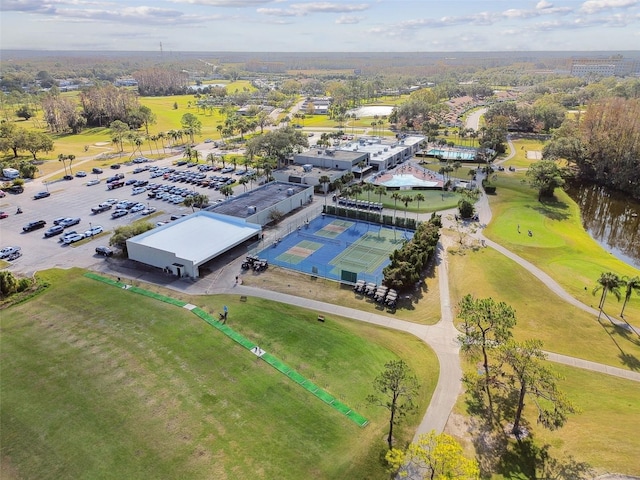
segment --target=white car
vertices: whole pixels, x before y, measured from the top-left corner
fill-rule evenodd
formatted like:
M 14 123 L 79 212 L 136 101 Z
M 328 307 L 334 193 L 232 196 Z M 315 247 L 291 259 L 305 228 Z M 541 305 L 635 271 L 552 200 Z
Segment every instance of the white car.
M 146 189 L 145 187 L 134 187 L 132 191 L 132 195 L 135 195 L 143 193 L 147 190 Z
M 110 198 L 106 200 L 103 203 L 111 205 L 113 205 L 119 202 L 119 200 L 114 198 Z
M 100 180 L 98 179 L 93 179 L 87 182 L 87 186 L 91 186 L 96 185 L 100 183 Z
M 80 234 L 73 234 L 65 237 L 63 241 L 64 244 L 71 244 L 79 241 L 85 238 L 84 235 Z
M 8 246 L 10 247 L 5 247 L 0 250 L 0 258 L 5 258 L 10 256 L 20 251 L 22 247 L 16 246 Z
M 88 230 L 84 232 L 84 237 L 91 237 L 95 235 L 97 235 L 103 232 L 103 227 L 99 225 L 95 225 L 97 226 L 93 226 Z
M 132 213 L 141 211 L 145 209 L 146 208 L 144 204 L 140 203 L 136 203 L 133 207 L 132 206 L 130 210 Z
M 143 215 L 149 215 L 155 212 L 156 210 L 156 208 L 152 206 L 147 207 L 149 208 L 144 209 L 141 213 Z

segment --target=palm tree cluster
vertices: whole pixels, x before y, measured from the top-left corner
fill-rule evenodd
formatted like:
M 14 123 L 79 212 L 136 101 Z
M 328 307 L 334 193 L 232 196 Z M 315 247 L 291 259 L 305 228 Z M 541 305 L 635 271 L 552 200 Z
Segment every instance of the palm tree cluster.
M 599 311 L 598 321 L 600 320 L 606 299 L 607 293 L 612 293 L 618 301 L 622 298 L 621 288 L 625 288 L 624 295 L 624 300 L 620 316 L 624 318 L 624 311 L 629 300 L 633 292 L 640 294 L 640 277 L 636 276 L 632 277 L 626 276 L 621 277 L 612 272 L 603 272 L 598 279 L 596 287 L 592 290 L 594 295 L 601 291 L 601 294 L 598 307 Z
M 441 218 L 439 215 L 433 214 L 429 220 L 420 224 L 417 228 L 412 239 L 404 244 L 400 249 L 394 251 L 390 256 L 391 262 L 388 266 L 383 269 L 383 284 L 389 287 L 400 291 L 412 288 L 420 279 L 424 269 L 436 250 L 436 246 L 440 237 L 439 231 L 442 225 Z

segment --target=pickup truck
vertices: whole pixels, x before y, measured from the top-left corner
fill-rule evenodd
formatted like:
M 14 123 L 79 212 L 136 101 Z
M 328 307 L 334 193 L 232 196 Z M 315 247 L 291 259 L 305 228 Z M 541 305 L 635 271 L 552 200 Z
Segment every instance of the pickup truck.
M 117 181 L 113 181 L 107 184 L 107 189 L 110 190 L 111 190 L 125 186 L 124 185 L 124 181 L 118 180 Z
M 111 209 L 112 205 L 104 203 L 90 209 L 92 213 L 95 214 L 101 213 Z

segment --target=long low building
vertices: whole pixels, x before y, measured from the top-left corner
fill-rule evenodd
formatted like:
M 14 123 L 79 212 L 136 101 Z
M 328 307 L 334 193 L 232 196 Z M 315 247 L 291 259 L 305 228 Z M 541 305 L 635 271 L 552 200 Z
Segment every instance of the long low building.
M 149 231 L 127 240 L 128 258 L 155 267 L 181 277 L 199 278 L 199 268 L 220 255 L 245 242 L 260 239 L 263 230 L 260 225 L 248 222 L 243 219 L 206 211 L 200 211 Z

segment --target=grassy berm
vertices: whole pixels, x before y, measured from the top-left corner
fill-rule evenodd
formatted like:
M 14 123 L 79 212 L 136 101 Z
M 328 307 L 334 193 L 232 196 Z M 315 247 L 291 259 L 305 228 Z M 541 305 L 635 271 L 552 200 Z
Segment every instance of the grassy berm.
M 1 414 L 1 479 L 302 479 L 387 479 L 381 460 L 388 417 L 385 409 L 368 405 L 365 399 L 372 391 L 372 382 L 389 360 L 403 358 L 422 382 L 418 411 L 397 432 L 398 446 L 404 446 L 425 410 L 438 377 L 436 356 L 417 338 L 335 317 L 318 323 L 316 313 L 253 298 L 241 303 L 237 296 L 180 297 L 214 314 L 229 306 L 229 325 L 369 419 L 371 423 L 362 429 L 185 309 L 164 303 L 82 277 L 83 271 L 74 269 L 67 271 L 53 270 L 39 273 L 40 280 L 51 284 L 43 293 L 1 312 L 0 362 Z

